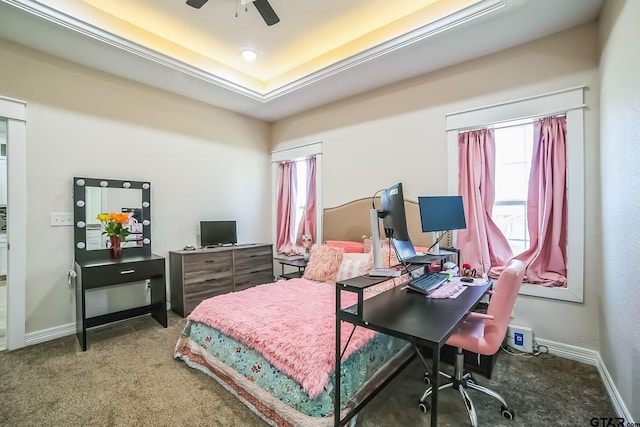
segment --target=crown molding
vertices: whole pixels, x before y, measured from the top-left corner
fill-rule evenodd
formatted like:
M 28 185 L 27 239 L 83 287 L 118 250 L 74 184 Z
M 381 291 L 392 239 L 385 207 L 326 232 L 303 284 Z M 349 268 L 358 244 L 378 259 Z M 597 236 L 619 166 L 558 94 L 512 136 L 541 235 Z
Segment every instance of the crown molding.
M 319 82 L 335 75 L 354 68 L 403 48 L 425 40 L 436 35 L 507 7 L 506 0 L 482 0 L 470 6 L 427 24 L 412 31 L 371 48 L 271 90 L 259 91 L 217 75 L 132 41 L 34 0 L 1 0 L 23 11 L 86 37 L 90 38 L 127 53 L 190 76 L 209 84 L 225 89 L 262 103 L 267 103 L 278 98 Z

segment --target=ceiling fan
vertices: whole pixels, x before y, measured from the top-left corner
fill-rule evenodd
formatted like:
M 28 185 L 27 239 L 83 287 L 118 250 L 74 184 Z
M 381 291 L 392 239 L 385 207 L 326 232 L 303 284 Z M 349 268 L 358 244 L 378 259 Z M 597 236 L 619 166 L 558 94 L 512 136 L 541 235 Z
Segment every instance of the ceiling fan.
M 241 3 L 244 5 L 249 2 L 252 2 L 260 14 L 267 25 L 270 26 L 275 24 L 281 21 L 267 0 L 241 0 Z M 198 9 L 202 7 L 208 0 L 187 0 L 186 4 L 190 6 Z

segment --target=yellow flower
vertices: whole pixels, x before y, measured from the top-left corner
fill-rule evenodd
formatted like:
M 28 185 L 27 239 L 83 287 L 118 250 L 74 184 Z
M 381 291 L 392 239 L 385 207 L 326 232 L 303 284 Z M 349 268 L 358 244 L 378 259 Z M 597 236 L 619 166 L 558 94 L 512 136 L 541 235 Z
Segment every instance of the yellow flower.
M 126 227 L 122 226 L 129 223 L 130 218 L 128 213 L 122 213 L 114 212 L 112 213 L 101 213 L 97 215 L 97 219 L 102 222 L 103 231 L 102 234 L 106 234 L 108 236 L 119 236 L 123 242 L 130 232 Z

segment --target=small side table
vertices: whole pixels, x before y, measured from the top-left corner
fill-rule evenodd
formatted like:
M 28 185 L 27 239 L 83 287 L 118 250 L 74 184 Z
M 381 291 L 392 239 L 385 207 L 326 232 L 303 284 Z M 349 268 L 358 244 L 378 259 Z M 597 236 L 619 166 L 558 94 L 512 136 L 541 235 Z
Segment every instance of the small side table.
M 307 266 L 308 262 L 302 258 L 298 258 L 294 259 L 278 259 L 278 261 L 281 265 L 282 269 L 282 273 L 279 277 L 286 280 L 294 278 L 300 278 L 303 276 L 305 267 Z M 285 266 L 289 266 L 296 267 L 298 271 L 287 273 L 284 272 Z

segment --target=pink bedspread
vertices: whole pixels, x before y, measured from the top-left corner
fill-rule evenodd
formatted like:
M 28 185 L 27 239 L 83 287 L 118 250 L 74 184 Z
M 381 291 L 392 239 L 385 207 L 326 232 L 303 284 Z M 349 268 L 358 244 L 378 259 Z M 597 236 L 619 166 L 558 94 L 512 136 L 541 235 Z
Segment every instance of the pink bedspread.
M 266 359 L 281 371 L 295 379 L 312 398 L 320 394 L 335 368 L 335 288 L 329 285 L 313 283 L 304 279 L 294 279 L 257 286 L 240 292 L 225 294 L 205 300 L 194 309 L 187 319 L 206 324 L 219 330 L 233 338 L 260 351 Z M 374 337 L 375 331 L 357 327 L 345 353 L 345 358 L 363 346 Z M 345 346 L 353 325 L 343 323 L 341 333 L 341 349 Z M 356 295 L 350 292 L 343 292 L 341 298 L 345 307 L 356 303 Z

